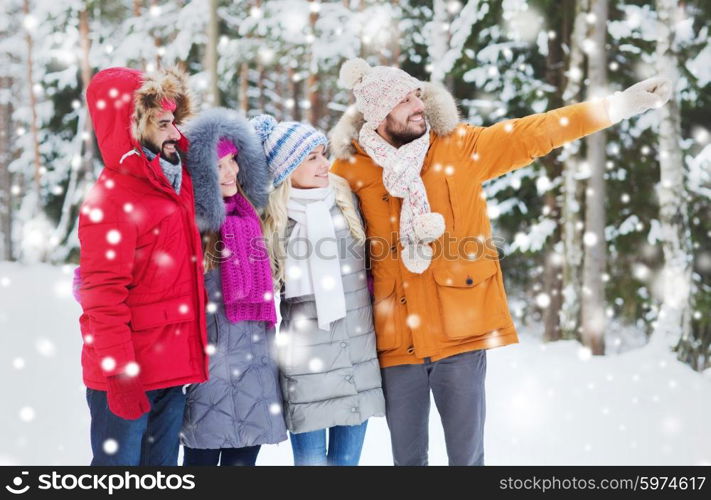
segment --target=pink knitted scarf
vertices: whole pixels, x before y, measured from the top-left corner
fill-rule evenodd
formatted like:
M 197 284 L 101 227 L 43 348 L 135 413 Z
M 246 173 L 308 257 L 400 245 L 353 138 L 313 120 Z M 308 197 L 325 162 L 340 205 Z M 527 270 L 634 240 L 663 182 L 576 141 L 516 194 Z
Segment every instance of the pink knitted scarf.
M 224 249 L 220 267 L 221 271 L 223 298 L 227 318 L 232 322 L 248 320 L 265 321 L 272 327 L 276 321 L 272 276 L 266 247 L 263 238 L 258 216 L 251 204 L 239 193 L 225 200 L 226 218 L 220 230 L 220 234 Z

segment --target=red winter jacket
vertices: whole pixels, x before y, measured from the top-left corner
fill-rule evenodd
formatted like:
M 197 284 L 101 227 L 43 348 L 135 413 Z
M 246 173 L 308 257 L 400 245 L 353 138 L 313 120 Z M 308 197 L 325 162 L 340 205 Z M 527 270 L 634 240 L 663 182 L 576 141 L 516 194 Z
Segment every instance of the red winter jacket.
M 98 73 L 92 80 L 87 91 L 87 101 L 105 167 L 81 207 L 79 224 L 81 283 L 79 294 L 84 313 L 80 319 L 84 343 L 82 353 L 83 378 L 86 387 L 106 391 L 106 377 L 122 373 L 129 362 L 138 363 L 140 382 L 149 390 L 205 381 L 208 377 L 206 346 L 205 296 L 203 278 L 201 241 L 195 222 L 193 188 L 187 169 L 183 167 L 180 194 L 176 194 L 162 172 L 158 156 L 150 163 L 130 133 L 134 94 L 142 83 L 142 72 L 123 68 L 111 68 Z M 182 136 L 178 148 L 184 152 L 189 144 Z

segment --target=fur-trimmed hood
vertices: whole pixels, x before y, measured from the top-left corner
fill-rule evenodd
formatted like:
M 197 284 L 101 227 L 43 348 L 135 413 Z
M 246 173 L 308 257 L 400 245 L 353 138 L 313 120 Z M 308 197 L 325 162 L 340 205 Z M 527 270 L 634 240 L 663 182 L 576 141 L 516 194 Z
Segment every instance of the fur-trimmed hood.
M 238 180 L 247 197 L 255 207 L 261 208 L 266 205 L 271 178 L 268 171 L 265 153 L 253 128 L 247 119 L 239 112 L 223 108 L 214 108 L 201 113 L 186 126 L 185 134 L 190 143 L 186 161 L 193 183 L 198 226 L 201 231 L 208 230 L 218 231 L 224 221 L 225 209 L 218 178 L 217 144 L 221 138 L 226 138 L 238 147 L 237 162 L 239 166 Z
M 175 125 L 181 125 L 192 116 L 192 100 L 189 88 L 187 74 L 175 68 L 168 68 L 158 72 L 144 75 L 141 86 L 137 89 L 134 95 L 134 106 L 132 120 L 132 132 L 134 137 L 140 141 L 143 133 L 152 115 L 163 110 L 161 103 L 165 100 L 171 101 L 175 104 L 174 121 Z
M 139 177 L 149 175 L 148 161 L 141 152 L 140 132 L 147 123 L 152 111 L 165 98 L 171 98 L 176 104 L 175 117 L 178 125 L 191 114 L 191 104 L 185 76 L 174 70 L 162 70 L 158 73 L 147 75 L 138 70 L 120 67 L 113 67 L 98 72 L 91 80 L 86 93 L 86 98 L 99 148 L 106 167 Z M 187 142 L 182 134 L 177 147 L 182 151 L 188 148 Z M 156 169 L 159 163 L 155 159 Z
M 433 132 L 438 135 L 447 135 L 452 132 L 460 120 L 459 113 L 454 98 L 442 85 L 436 83 L 422 82 L 422 98 L 425 109 L 425 116 Z M 357 152 L 353 143 L 358 141 L 360 130 L 365 122 L 362 113 L 356 110 L 354 106 L 350 106 L 329 134 L 330 146 L 331 153 L 338 159 L 347 159 Z

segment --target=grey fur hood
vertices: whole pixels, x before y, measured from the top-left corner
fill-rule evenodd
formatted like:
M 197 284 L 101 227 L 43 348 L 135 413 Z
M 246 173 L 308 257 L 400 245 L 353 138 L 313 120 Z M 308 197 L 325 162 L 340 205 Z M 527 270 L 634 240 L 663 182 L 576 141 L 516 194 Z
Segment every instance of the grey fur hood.
M 217 144 L 222 137 L 233 142 L 238 147 L 237 161 L 239 165 L 238 180 L 247 197 L 256 208 L 264 207 L 268 198 L 268 191 L 271 181 L 263 148 L 253 128 L 245 117 L 239 112 L 223 108 L 215 108 L 203 112 L 187 124 L 185 134 L 190 143 L 188 150 L 186 163 L 193 181 L 197 221 L 200 231 L 210 230 L 218 231 L 225 219 L 225 211 L 218 178 Z
M 438 83 L 422 82 L 422 99 L 424 104 L 426 117 L 433 131 L 439 135 L 449 135 L 460 121 L 459 113 L 454 98 L 448 90 Z M 364 122 L 363 115 L 351 105 L 339 120 L 329 134 L 331 152 L 338 159 L 349 159 L 356 151 L 352 143 L 358 140 L 360 130 Z

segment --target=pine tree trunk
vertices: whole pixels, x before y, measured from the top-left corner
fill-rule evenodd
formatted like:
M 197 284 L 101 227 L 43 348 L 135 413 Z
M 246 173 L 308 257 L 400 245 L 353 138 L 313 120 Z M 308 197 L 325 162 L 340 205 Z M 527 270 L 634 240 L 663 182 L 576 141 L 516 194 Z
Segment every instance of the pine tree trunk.
M 219 31 L 217 8 L 218 4 L 217 0 L 209 0 L 209 18 L 207 30 L 206 61 L 206 67 L 209 77 L 209 83 L 208 92 L 206 97 L 209 104 L 213 106 L 220 106 L 220 98 L 218 82 L 218 74 L 217 63 L 218 57 L 217 50 Z
M 91 46 L 90 33 L 89 12 L 86 4 L 79 14 L 79 25 L 81 56 L 80 59 L 81 70 L 82 96 L 86 96 L 87 89 L 93 74 L 89 58 Z M 91 173 L 96 154 L 95 147 L 91 132 L 93 128 L 90 115 L 86 113 L 83 130 L 86 134 L 81 136 L 88 138 L 83 140 L 84 153 L 82 159 L 82 174 Z
M 582 341 L 591 351 L 593 355 L 603 355 L 605 351 L 604 336 L 606 326 L 605 303 L 605 284 L 602 278 L 606 271 L 606 242 L 604 233 L 606 222 L 605 191 L 605 156 L 606 135 L 603 130 L 586 138 L 587 152 L 587 162 L 591 171 L 586 190 L 582 310 Z M 607 0 L 591 0 L 591 12 L 595 17 L 590 38 L 593 43 L 593 49 L 588 55 L 589 98 L 596 95 L 607 86 L 607 68 L 605 44 L 606 40 L 608 11 Z
M 401 46 L 401 36 L 398 23 L 399 17 L 393 24 L 392 32 L 391 37 L 391 58 L 390 65 L 400 68 Z M 399 0 L 390 0 L 394 8 L 397 8 L 399 4 Z M 400 11 L 397 12 L 400 14 Z
M 249 68 L 248 63 L 244 62 L 240 65 L 239 88 L 239 105 L 240 109 L 246 116 L 249 110 L 249 99 L 248 95 L 249 83 Z
M 275 77 L 274 88 L 275 94 L 278 98 L 274 104 L 276 112 L 275 117 L 278 121 L 282 121 L 286 119 L 283 94 L 284 96 L 284 75 L 281 73 L 276 73 Z
M 34 171 L 34 186 L 36 198 L 36 213 L 39 213 L 41 209 L 41 167 L 42 169 L 39 139 L 39 132 L 37 124 L 38 119 L 37 110 L 37 101 L 34 89 L 33 64 L 33 41 L 30 32 L 26 30 L 26 38 L 27 60 L 26 62 L 27 88 L 29 95 L 29 99 L 31 115 L 30 130 L 32 140 Z M 23 12 L 26 17 L 30 14 L 30 9 L 29 0 L 23 0 Z
M 12 176 L 9 170 L 9 165 L 12 159 L 11 136 L 13 103 L 9 100 L 5 102 L 0 102 L 0 237 L 0 260 L 13 260 L 12 225 L 12 208 L 13 204 L 12 185 Z M 13 83 L 9 76 L 0 77 L 0 88 L 10 89 Z
M 257 66 L 258 81 L 257 82 L 258 93 L 259 113 L 265 113 L 266 105 L 266 98 L 264 88 L 264 83 L 265 73 L 263 64 L 260 61 Z
M 562 222 L 558 198 L 553 190 L 545 194 L 545 204 L 547 216 L 556 220 L 556 229 L 547 242 L 544 254 L 543 291 L 550 298 L 548 306 L 543 309 L 544 341 L 554 341 L 561 339 L 560 316 L 562 304 L 562 278 L 561 269 L 562 255 L 560 255 L 563 246 L 562 239 Z M 565 5 L 560 7 L 561 11 L 554 14 L 559 34 L 553 39 L 549 38 L 546 71 L 546 82 L 557 90 L 549 99 L 549 108 L 557 108 L 562 105 L 563 73 L 564 66 L 562 44 L 570 42 L 562 34 L 567 32 L 567 25 L 569 21 L 568 10 Z M 563 166 L 560 160 L 551 154 L 541 160 L 546 168 L 546 173 L 549 179 L 557 178 L 562 174 Z
M 693 251 L 688 217 L 687 192 L 685 188 L 684 163 L 680 146 L 681 134 L 681 120 L 679 103 L 674 92 L 669 102 L 658 111 L 661 115 L 659 135 L 660 181 L 657 190 L 660 206 L 661 241 L 664 258 L 664 267 L 662 271 L 662 281 L 664 285 L 662 304 L 651 341 L 661 347 L 676 345 L 682 357 L 689 357 L 687 352 L 694 351 L 696 342 L 691 327 L 691 320 L 693 296 L 692 271 Z M 670 77 L 676 90 L 679 77 L 679 59 L 673 48 L 674 26 L 678 20 L 677 2 L 668 0 L 656 0 L 658 16 L 657 65 L 659 73 Z
M 63 203 L 59 221 L 56 226 L 52 240 L 59 245 L 51 254 L 51 260 L 59 263 L 64 262 L 76 243 L 76 238 L 69 237 L 74 229 L 76 219 L 74 211 L 77 205 L 82 201 L 80 196 L 86 175 L 92 171 L 95 153 L 94 144 L 91 133 L 92 129 L 90 116 L 87 108 L 83 107 L 79 112 L 77 127 L 73 147 L 81 161 L 76 164 L 72 163 L 68 184 Z M 82 92 L 82 96 L 86 96 L 86 91 L 92 76 L 92 71 L 89 59 L 91 44 L 90 37 L 89 13 L 86 4 L 79 14 L 79 29 L 81 54 L 80 61 Z
M 312 50 L 309 51 L 310 65 L 309 75 L 306 82 L 306 90 L 309 106 L 307 116 L 308 122 L 317 127 L 320 118 L 321 110 L 321 105 L 319 93 L 319 73 L 317 63 L 314 58 Z M 319 16 L 318 12 L 311 11 L 309 18 L 309 23 L 311 32 L 315 37 L 315 26 Z M 309 0 L 309 4 L 314 3 L 314 0 Z
M 290 66 L 287 73 L 288 79 L 289 92 L 288 93 L 293 104 L 290 110 L 291 116 L 291 120 L 296 121 L 301 121 L 300 92 L 300 87 L 296 73 L 293 67 Z
M 564 255 L 562 273 L 562 302 L 560 318 L 561 337 L 567 339 L 578 339 L 580 334 L 580 317 L 582 286 L 582 223 L 581 219 L 583 202 L 582 193 L 582 184 L 579 180 L 579 157 L 573 156 L 565 161 L 563 166 L 562 237 Z M 564 103 L 569 104 L 578 100 L 580 94 L 583 70 L 583 41 L 587 35 L 586 17 L 589 7 L 589 0 L 578 0 L 576 4 L 574 24 L 570 39 L 570 52 L 567 75 L 568 77 L 563 96 Z

